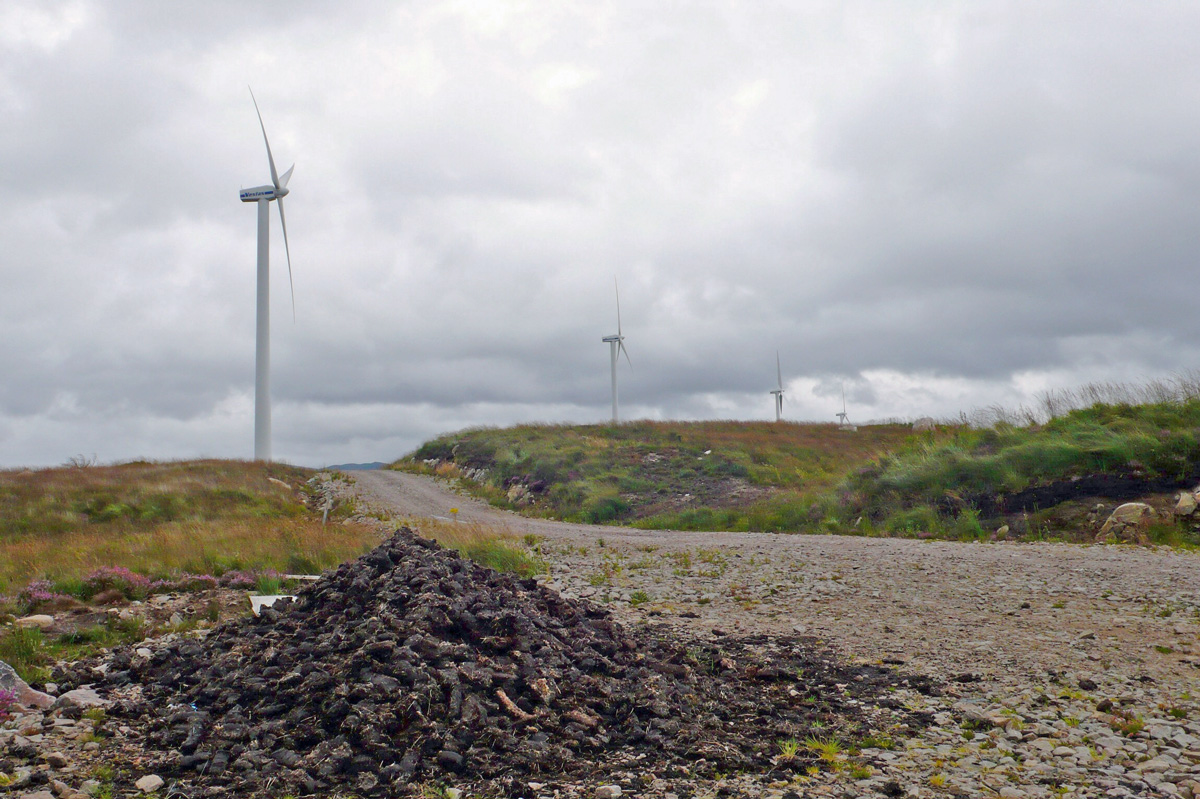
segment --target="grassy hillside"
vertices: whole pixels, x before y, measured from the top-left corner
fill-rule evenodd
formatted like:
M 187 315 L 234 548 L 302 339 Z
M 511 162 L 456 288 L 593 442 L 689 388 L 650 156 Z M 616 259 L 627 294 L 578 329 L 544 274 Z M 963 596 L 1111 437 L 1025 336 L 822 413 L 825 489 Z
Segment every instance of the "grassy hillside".
M 438 437 L 392 466 L 464 478 L 470 489 L 497 505 L 532 514 L 594 523 L 617 522 L 680 529 L 728 529 L 779 530 L 798 529 L 810 521 L 813 505 L 833 491 L 856 466 L 902 446 L 913 437 L 908 425 L 866 426 L 855 432 L 839 431 L 835 425 L 741 422 L 638 422 L 619 425 L 573 426 L 527 425 L 504 429 L 476 429 Z M 940 434 L 922 434 L 924 440 L 935 440 Z
M 215 624 L 223 614 L 248 612 L 246 604 L 223 605 L 210 589 L 221 588 L 272 594 L 296 588 L 283 578 L 286 572 L 314 573 L 358 556 L 380 543 L 377 527 L 349 522 L 356 508 L 352 500 L 341 500 L 332 508 L 329 525 L 323 525 L 309 480 L 316 473 L 282 464 L 209 460 L 192 462 L 138 463 L 104 467 L 85 465 L 57 469 L 0 471 L 0 658 L 34 684 L 49 679 L 49 667 L 58 659 L 76 659 L 102 648 L 140 640 L 147 635 Z M 430 523 L 419 531 L 486 565 L 527 576 L 546 568 L 536 554 L 509 536 L 473 526 Z M 126 618 L 105 613 L 114 603 L 207 594 L 209 599 L 184 599 L 181 620 L 153 619 L 146 609 L 160 606 L 153 600 Z M 4 626 L 11 617 L 32 613 L 52 613 L 64 628 L 45 635 L 42 630 Z
M 959 428 L 942 440 L 911 445 L 863 464 L 843 485 L 839 502 L 843 516 L 867 519 L 894 533 L 916 528 L 957 527 L 961 533 L 978 526 L 979 519 L 1014 523 L 1025 534 L 1049 533 L 1069 536 L 1087 515 L 1081 512 L 1091 499 L 1128 500 L 1194 488 L 1200 480 L 1200 399 L 1137 405 L 1099 405 L 1070 411 L 1042 425 L 1013 426 L 1001 423 L 985 429 Z M 1195 540 L 1195 531 L 1187 527 L 1174 531 L 1185 540 Z
M 24 586 L 32 579 L 45 579 L 61 585 L 79 581 L 98 568 L 120 566 L 142 575 L 160 577 L 182 573 L 218 576 L 232 570 L 310 571 L 331 566 L 363 552 L 378 541 L 374 531 L 337 524 L 322 529 L 319 516 L 303 504 L 312 472 L 281 464 L 211 460 L 203 461 L 69 467 L 53 469 L 0 471 L 0 593 Z
M 1097 500 L 1117 502 L 1152 494 L 1165 495 L 1200 482 L 1200 399 L 1137 405 L 1098 405 L 1069 412 L 1044 424 L 997 424 L 984 428 L 945 425 L 919 434 L 902 425 L 865 426 L 852 433 L 827 425 L 718 422 L 694 423 L 634 423 L 617 426 L 529 426 L 465 431 L 436 438 L 392 466 L 461 478 L 467 489 L 500 506 L 529 514 L 596 523 L 620 523 L 653 528 L 830 532 L 980 538 L 1006 523 L 1020 536 L 1085 539 L 1096 533 L 1086 512 Z M 1196 541 L 1196 530 L 1171 522 L 1160 525 L 1157 537 L 1174 542 Z

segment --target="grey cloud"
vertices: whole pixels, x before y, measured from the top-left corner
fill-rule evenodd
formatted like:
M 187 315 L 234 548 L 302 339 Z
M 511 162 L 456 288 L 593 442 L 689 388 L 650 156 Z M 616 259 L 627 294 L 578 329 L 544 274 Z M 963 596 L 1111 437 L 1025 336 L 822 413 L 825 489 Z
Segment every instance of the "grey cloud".
M 298 314 L 293 325 L 277 216 L 272 217 L 272 303 L 276 452 L 309 463 L 390 458 L 445 429 L 522 421 L 600 421 L 608 416 L 608 348 L 598 339 L 615 331 L 612 276 L 620 278 L 624 330 L 634 366 L 620 371 L 623 416 L 770 418 L 775 350 L 781 353 L 791 413 L 830 422 L 844 382 L 854 418 L 954 414 L 963 403 L 1022 402 L 1043 382 L 1149 376 L 1196 365 L 1200 327 L 1189 292 L 1200 224 L 1196 37 L 1200 13 L 1175 5 L 1104 6 L 1069 2 L 1028 6 L 785 7 L 747 3 L 680 11 L 629 3 L 579 7 L 352 4 L 213 4 L 197 7 L 83 2 L 83 23 L 54 46 L 0 34 L 0 283 L 0 464 L 51 463 L 93 449 L 100 458 L 249 454 L 254 332 L 254 209 L 237 201 L 237 188 L 266 181 L 265 154 L 245 84 L 254 84 L 280 168 L 297 162 L 287 206 Z M 25 3 L 17 11 L 66 15 L 74 7 Z

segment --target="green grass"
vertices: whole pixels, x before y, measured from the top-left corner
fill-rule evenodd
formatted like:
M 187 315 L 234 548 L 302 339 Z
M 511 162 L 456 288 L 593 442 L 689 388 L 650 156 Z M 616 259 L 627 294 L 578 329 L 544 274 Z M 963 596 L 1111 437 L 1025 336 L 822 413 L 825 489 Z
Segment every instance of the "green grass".
M 979 501 L 1035 487 L 1094 475 L 1187 481 L 1200 475 L 1200 399 L 1149 405 L 1100 405 L 1071 411 L 1042 425 L 1014 426 L 1003 424 L 984 429 L 960 427 L 940 440 L 908 444 L 862 465 L 842 487 L 843 513 L 869 517 L 894 534 L 917 528 L 945 537 L 978 538 L 982 533 L 972 506 Z M 1150 530 L 1152 541 L 1173 545 L 1196 544 L 1195 533 L 1163 521 Z M 1033 513 L 1026 537 L 1037 538 L 1060 532 L 1054 512 Z
M 142 619 L 120 619 L 112 618 L 101 624 L 49 638 L 41 630 L 34 628 L 9 627 L 0 633 L 0 660 L 9 664 L 22 678 L 31 683 L 42 683 L 49 678 L 50 669 L 57 660 L 73 661 L 115 646 L 141 641 L 148 632 Z
M 468 559 L 495 570 L 527 578 L 549 572 L 548 562 L 540 555 L 540 537 L 528 535 L 519 537 L 505 529 L 474 523 L 446 522 L 438 520 L 424 519 L 408 521 L 409 525 L 420 535 L 435 540 L 444 547 L 455 550 Z
M 651 422 L 582 426 L 526 425 L 503 429 L 475 429 L 439 436 L 391 467 L 459 479 L 464 489 L 497 505 L 529 515 L 600 524 L 613 523 L 655 529 L 815 532 L 943 538 L 964 541 L 986 540 L 1001 523 L 1013 522 L 1008 538 L 1030 540 L 1083 540 L 1082 511 L 1067 505 L 1027 509 L 1016 518 L 997 518 L 994 500 L 1026 490 L 1096 476 L 1184 482 L 1200 479 L 1200 401 L 1194 392 L 1147 404 L 1099 404 L 1072 410 L 1068 407 L 1077 397 L 1137 395 L 1129 387 L 1092 387 L 1048 396 L 1046 407 L 1059 415 L 1040 425 L 1030 415 L 1022 426 L 999 420 L 989 426 L 941 425 L 931 431 L 914 434 L 907 425 L 866 425 L 853 434 L 824 424 L 713 422 Z M 1146 531 L 1151 542 L 1178 547 L 1200 546 L 1200 535 L 1188 524 L 1161 520 Z M 1145 395 L 1163 395 L 1162 385 Z
M 435 438 L 391 467 L 457 478 L 469 473 L 478 479 L 461 481 L 468 490 L 496 505 L 532 515 L 589 523 L 618 523 L 669 529 L 800 530 L 822 521 L 825 507 L 819 504 L 858 465 L 906 442 L 913 435 L 907 425 L 864 426 L 852 435 L 838 430 L 834 425 L 727 422 L 635 422 L 630 424 L 581 426 L 526 425 L 503 429 L 474 429 Z

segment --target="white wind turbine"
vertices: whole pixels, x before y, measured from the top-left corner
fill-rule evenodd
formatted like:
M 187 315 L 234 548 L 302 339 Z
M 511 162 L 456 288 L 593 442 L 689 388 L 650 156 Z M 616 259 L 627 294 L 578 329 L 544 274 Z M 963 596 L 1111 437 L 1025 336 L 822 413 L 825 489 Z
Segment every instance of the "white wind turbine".
M 782 421 L 783 400 L 784 390 L 782 383 L 781 369 L 778 350 L 777 353 L 777 370 L 778 388 L 769 392 L 774 396 L 775 400 L 776 422 Z
M 857 430 L 856 426 L 848 422 L 844 388 L 844 382 L 841 387 L 841 392 L 843 408 L 842 412 L 835 415 L 839 418 L 839 429 L 853 431 Z
M 619 421 L 618 412 L 617 369 L 618 355 L 619 351 L 624 353 L 628 363 L 632 366 L 628 353 L 623 343 L 623 336 L 621 332 L 621 324 L 619 302 L 619 290 L 614 276 L 614 287 L 616 294 L 616 300 L 618 331 L 616 335 L 604 337 L 602 341 L 610 344 L 612 395 L 612 420 L 614 424 Z
M 286 252 L 294 321 L 295 317 L 294 290 L 282 197 L 288 194 L 287 185 L 294 168 L 294 164 L 282 176 L 278 176 L 258 105 L 250 90 L 266 146 L 272 184 L 240 190 L 240 199 L 244 202 L 256 202 L 258 206 L 256 358 L 255 399 L 255 460 L 269 461 L 271 457 L 271 416 L 269 379 L 270 363 L 269 277 L 269 202 L 277 201 Z

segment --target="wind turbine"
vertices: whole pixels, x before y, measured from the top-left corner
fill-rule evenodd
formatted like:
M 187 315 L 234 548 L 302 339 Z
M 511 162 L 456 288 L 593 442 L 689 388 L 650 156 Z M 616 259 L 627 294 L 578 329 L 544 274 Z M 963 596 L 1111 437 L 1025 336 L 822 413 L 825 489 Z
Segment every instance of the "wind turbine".
M 294 169 L 294 164 L 281 177 L 277 173 L 266 132 L 252 89 L 250 91 L 263 134 L 267 152 L 272 184 L 240 190 L 240 200 L 258 203 L 256 359 L 255 396 L 255 460 L 269 461 L 271 457 L 271 417 L 269 375 L 270 369 L 269 271 L 269 202 L 277 201 L 287 258 L 289 282 L 291 291 L 293 318 L 295 322 L 294 290 L 282 197 L 288 194 L 287 185 Z
M 617 373 L 618 351 L 624 353 L 628 363 L 632 366 L 628 353 L 623 343 L 623 336 L 621 332 L 621 325 L 619 303 L 619 290 L 615 276 L 614 278 L 614 287 L 616 295 L 616 300 L 618 331 L 616 335 L 603 337 L 602 341 L 610 344 L 612 393 L 612 423 L 618 423 L 618 404 Z
M 778 350 L 777 352 L 777 368 L 778 388 L 770 392 L 775 398 L 776 422 L 782 421 L 783 398 L 784 392 L 782 384 L 781 370 Z
M 839 429 L 853 431 L 857 430 L 856 426 L 849 423 L 847 414 L 844 387 L 844 382 L 841 386 L 841 392 L 843 408 L 842 412 L 835 415 L 840 419 L 839 425 Z

